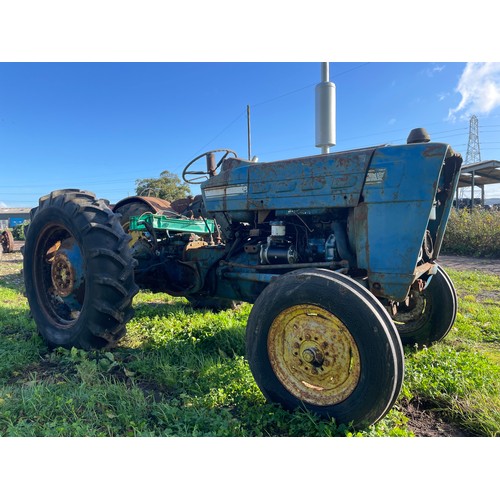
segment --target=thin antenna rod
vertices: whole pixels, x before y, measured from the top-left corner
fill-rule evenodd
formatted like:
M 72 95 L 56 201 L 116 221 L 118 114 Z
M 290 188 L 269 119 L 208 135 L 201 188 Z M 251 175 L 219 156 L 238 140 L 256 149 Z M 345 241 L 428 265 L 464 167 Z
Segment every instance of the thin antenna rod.
M 251 137 L 250 118 L 250 107 L 251 106 L 247 105 L 247 131 L 248 151 L 248 160 L 251 160 Z

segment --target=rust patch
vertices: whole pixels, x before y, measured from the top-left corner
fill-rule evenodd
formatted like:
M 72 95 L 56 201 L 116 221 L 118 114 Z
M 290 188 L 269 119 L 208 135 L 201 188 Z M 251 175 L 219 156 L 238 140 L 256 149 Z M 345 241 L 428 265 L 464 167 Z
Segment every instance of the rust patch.
M 444 152 L 443 148 L 443 144 L 437 143 L 433 144 L 430 144 L 426 146 L 423 152 L 423 156 L 426 157 L 438 157 L 443 156 Z
M 302 401 L 321 406 L 336 404 L 346 399 L 354 390 L 358 384 L 361 372 L 359 351 L 353 337 L 343 323 L 331 313 L 317 306 L 304 304 L 290 307 L 281 312 L 274 320 L 269 331 L 268 342 L 268 351 L 270 363 L 277 377 L 289 392 Z

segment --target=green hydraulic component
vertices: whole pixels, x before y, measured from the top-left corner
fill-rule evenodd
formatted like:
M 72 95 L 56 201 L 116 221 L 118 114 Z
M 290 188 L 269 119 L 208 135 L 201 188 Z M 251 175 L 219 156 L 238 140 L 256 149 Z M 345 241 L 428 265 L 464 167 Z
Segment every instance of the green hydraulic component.
M 164 215 L 148 213 L 138 216 L 130 217 L 130 230 L 135 231 L 140 231 L 149 230 L 151 227 L 156 230 L 164 230 L 170 232 L 182 232 L 200 234 L 214 234 L 215 230 L 215 221 L 212 219 L 189 219 L 171 218 Z

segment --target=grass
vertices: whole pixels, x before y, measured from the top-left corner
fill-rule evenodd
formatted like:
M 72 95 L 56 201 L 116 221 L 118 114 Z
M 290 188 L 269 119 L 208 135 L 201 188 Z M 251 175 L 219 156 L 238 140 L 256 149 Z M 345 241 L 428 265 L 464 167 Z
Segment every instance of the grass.
M 431 347 L 420 351 L 406 351 L 406 374 L 404 388 L 401 398 L 422 400 L 428 406 L 448 420 L 458 424 L 473 435 L 490 436 L 500 436 L 500 277 L 477 271 L 465 271 L 447 270 L 456 287 L 459 299 L 457 318 L 452 331 L 444 341 Z
M 49 351 L 37 333 L 22 292 L 21 265 L 19 259 L 0 264 L 0 436 L 356 436 L 414 436 L 407 410 L 410 405 L 417 405 L 435 418 L 459 428 L 468 435 L 495 436 L 500 434 L 500 277 L 478 272 L 449 272 L 459 293 L 459 314 L 452 333 L 440 344 L 418 351 L 408 347 L 405 351 L 406 374 L 402 392 L 395 406 L 383 420 L 366 430 L 356 432 L 346 426 L 337 426 L 334 421 L 323 420 L 303 410 L 289 412 L 266 402 L 254 381 L 245 358 L 245 325 L 251 306 L 246 304 L 237 310 L 218 313 L 193 310 L 184 299 L 142 292 L 135 299 L 136 317 L 129 323 L 127 336 L 111 352 L 85 352 L 78 349 Z

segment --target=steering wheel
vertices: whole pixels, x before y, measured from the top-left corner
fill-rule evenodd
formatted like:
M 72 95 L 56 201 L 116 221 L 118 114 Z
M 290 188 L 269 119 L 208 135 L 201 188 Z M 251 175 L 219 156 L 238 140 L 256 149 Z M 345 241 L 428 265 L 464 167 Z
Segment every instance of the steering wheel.
M 203 153 L 192 160 L 187 164 L 182 173 L 182 179 L 189 184 L 200 184 L 214 176 L 224 161 L 231 153 L 236 159 L 237 155 L 234 151 L 227 149 L 216 149 Z M 190 167 L 202 157 L 206 157 L 206 171 L 201 171 L 189 170 Z M 215 154 L 220 152 L 224 153 L 218 162 L 215 164 Z

